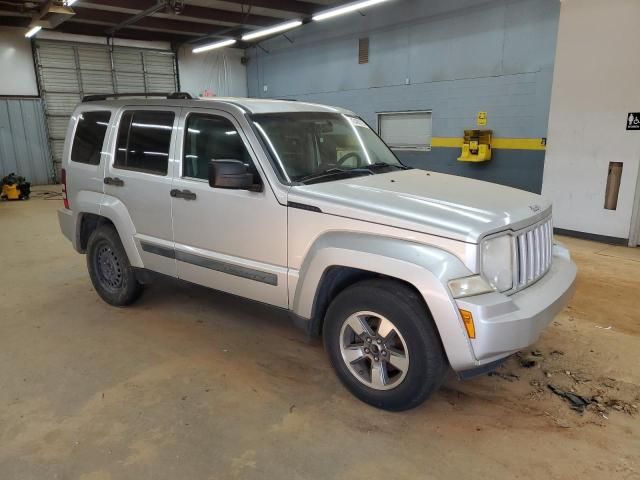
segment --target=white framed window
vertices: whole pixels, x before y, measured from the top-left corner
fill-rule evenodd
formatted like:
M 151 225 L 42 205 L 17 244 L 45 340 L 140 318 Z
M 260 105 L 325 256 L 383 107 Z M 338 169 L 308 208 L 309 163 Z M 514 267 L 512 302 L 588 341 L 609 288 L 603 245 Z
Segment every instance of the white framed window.
M 408 150 L 427 151 L 431 150 L 432 126 L 432 113 L 430 110 L 420 111 L 384 112 L 378 113 L 378 132 L 380 136 L 390 148 L 398 150 Z

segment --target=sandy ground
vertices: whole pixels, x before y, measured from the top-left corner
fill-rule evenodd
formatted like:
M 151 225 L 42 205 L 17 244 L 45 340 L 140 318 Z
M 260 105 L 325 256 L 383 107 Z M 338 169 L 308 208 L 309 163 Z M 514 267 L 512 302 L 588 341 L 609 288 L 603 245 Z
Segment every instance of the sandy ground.
M 271 309 L 201 288 L 166 280 L 151 286 L 136 306 L 121 310 L 104 304 L 91 288 L 84 261 L 59 233 L 55 212 L 61 201 L 34 198 L 26 203 L 0 203 L 0 480 L 59 479 L 349 479 L 372 478 L 415 479 L 525 479 L 640 479 L 640 416 L 635 413 L 640 400 L 640 321 L 635 311 L 640 305 L 640 251 L 565 238 L 579 267 L 578 292 L 569 307 L 547 329 L 538 343 L 494 374 L 462 383 L 452 376 L 443 389 L 420 408 L 399 414 L 379 411 L 357 401 L 338 382 L 319 343 L 308 344 L 303 334 Z M 570 403 L 549 391 L 547 383 L 600 402 L 581 414 L 570 409 Z

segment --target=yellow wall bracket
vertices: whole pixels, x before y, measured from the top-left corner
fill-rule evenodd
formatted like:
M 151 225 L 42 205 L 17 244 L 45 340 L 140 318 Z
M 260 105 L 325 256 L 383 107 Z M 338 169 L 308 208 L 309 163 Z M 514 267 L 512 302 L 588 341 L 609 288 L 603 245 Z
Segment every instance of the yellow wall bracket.
M 492 130 L 466 130 L 465 129 L 461 156 L 457 158 L 459 161 L 474 162 L 481 162 L 491 160 L 491 154 Z

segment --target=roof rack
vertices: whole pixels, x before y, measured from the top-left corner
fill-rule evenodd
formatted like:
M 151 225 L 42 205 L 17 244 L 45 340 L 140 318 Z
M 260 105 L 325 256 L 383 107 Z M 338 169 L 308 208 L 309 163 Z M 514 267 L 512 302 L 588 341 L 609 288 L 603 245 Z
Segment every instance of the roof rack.
M 160 93 L 156 92 L 140 92 L 138 93 L 121 93 L 107 94 L 87 95 L 82 98 L 82 102 L 103 101 L 112 98 L 135 97 L 159 97 L 169 99 L 190 99 L 194 98 L 187 92 L 176 92 L 168 93 L 164 92 Z

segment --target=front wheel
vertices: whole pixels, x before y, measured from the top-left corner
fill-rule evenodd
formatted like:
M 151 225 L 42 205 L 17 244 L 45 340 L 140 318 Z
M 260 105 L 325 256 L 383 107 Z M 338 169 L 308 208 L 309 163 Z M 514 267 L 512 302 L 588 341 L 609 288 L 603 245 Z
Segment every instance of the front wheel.
M 346 289 L 335 298 L 328 309 L 323 330 L 324 343 L 332 364 L 343 384 L 357 397 L 368 404 L 388 410 L 399 411 L 418 406 L 440 387 L 449 367 L 437 331 L 429 313 L 417 293 L 407 286 L 397 281 L 377 279 L 360 282 Z
M 91 280 L 96 291 L 105 302 L 115 306 L 126 306 L 137 300 L 141 295 L 143 287 L 138 281 L 134 271 L 130 264 L 127 256 L 118 234 L 114 227 L 110 225 L 102 225 L 95 230 L 89 238 L 87 250 L 87 265 Z

